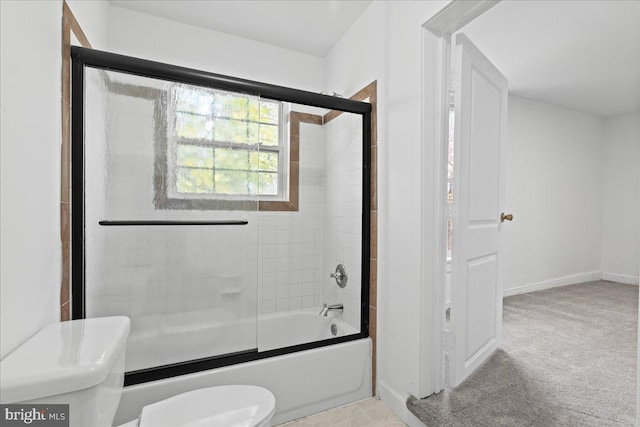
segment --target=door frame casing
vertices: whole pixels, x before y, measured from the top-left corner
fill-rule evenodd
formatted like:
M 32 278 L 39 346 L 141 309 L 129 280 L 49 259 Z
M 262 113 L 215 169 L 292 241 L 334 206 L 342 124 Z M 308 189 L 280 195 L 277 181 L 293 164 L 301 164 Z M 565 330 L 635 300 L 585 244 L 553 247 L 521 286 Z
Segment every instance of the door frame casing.
M 422 197 L 422 278 L 420 300 L 420 362 L 417 389 L 420 399 L 443 390 L 445 386 L 445 360 L 444 353 L 445 333 L 446 241 L 447 207 L 446 198 L 449 93 L 450 85 L 450 75 L 451 35 L 501 1 L 499 0 L 480 0 L 472 2 L 461 0 L 454 0 L 423 24 L 422 33 L 422 121 L 423 163 L 422 180 L 424 191 Z

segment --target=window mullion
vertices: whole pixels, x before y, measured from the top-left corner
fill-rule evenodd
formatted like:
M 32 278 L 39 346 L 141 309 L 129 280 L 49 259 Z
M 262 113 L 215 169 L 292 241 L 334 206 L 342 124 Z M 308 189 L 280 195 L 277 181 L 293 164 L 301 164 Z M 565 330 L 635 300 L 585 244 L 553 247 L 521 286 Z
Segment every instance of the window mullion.
M 212 190 L 213 194 L 217 194 L 215 174 L 216 168 L 216 149 L 217 148 L 213 147 L 212 152 L 212 176 L 213 188 Z
M 258 151 L 257 145 L 248 144 L 225 141 L 209 140 L 203 139 L 193 139 L 189 138 L 177 137 L 177 143 L 183 145 L 197 146 L 204 147 L 214 147 L 221 148 L 238 149 L 252 151 Z M 266 147 L 271 147 L 269 146 L 263 146 Z
M 247 104 L 246 115 L 245 119 L 246 131 L 245 140 L 250 143 L 250 123 L 249 123 L 251 103 L 251 97 L 247 96 Z M 250 164 L 249 151 L 247 151 L 247 158 L 248 164 L 247 162 L 246 183 L 246 188 L 247 194 L 251 194 L 250 191 L 251 186 L 250 185 Z M 258 138 L 258 146 L 259 144 L 259 136 Z
M 279 153 L 282 151 L 281 147 L 273 146 L 262 146 L 261 148 L 260 146 L 258 152 L 262 152 L 264 153 L 266 152 Z
M 272 196 L 283 196 L 282 182 L 286 177 L 288 168 L 285 159 L 287 151 L 283 103 L 272 101 L 266 101 L 270 112 L 274 112 L 277 107 L 278 116 L 276 123 L 262 123 L 262 101 L 252 96 L 224 91 L 212 90 L 206 98 L 197 99 L 198 104 L 193 104 L 193 111 L 187 111 L 192 106 L 175 110 L 175 114 L 201 116 L 207 127 L 211 126 L 212 133 L 210 138 L 193 138 L 180 136 L 176 130 L 173 141 L 177 145 L 199 147 L 211 150 L 207 155 L 211 160 L 211 166 L 187 168 L 208 171 L 212 174 L 212 198 L 220 197 L 225 198 L 226 194 L 217 194 L 225 189 L 217 187 L 216 175 L 220 173 L 227 175 L 238 174 L 237 178 L 246 173 L 245 191 L 250 195 L 259 195 L 270 187 L 261 187 L 261 177 L 279 182 L 278 189 Z M 244 97 L 247 101 L 244 118 L 235 118 L 238 111 L 233 105 Z M 240 126 L 244 126 L 245 142 L 225 141 L 214 139 L 227 133 L 230 140 L 243 134 Z M 278 136 L 277 145 L 262 144 L 262 135 L 269 136 Z M 261 153 L 271 159 L 263 169 L 260 165 Z M 209 104 L 208 113 L 200 113 L 203 102 Z M 252 116 L 253 101 L 257 101 L 257 117 Z M 241 188 L 235 187 L 237 190 L 228 196 L 240 196 L 242 192 Z M 257 164 L 252 166 L 252 159 L 256 156 Z M 229 102 L 229 108 L 218 109 Z M 246 171 L 242 164 L 246 158 Z M 277 163 L 276 170 L 269 170 Z M 229 156 L 230 162 L 223 160 Z M 254 126 L 258 127 L 254 134 Z M 241 183 L 236 181 L 234 186 Z M 240 163 L 231 159 L 238 159 Z M 192 151 L 198 152 L 194 147 Z

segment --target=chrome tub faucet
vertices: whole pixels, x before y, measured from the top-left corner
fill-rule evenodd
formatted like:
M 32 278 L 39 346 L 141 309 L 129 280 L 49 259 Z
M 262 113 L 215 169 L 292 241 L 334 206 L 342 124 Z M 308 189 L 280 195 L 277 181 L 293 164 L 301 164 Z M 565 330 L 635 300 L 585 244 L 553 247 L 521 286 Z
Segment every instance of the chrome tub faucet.
M 326 317 L 327 317 L 329 311 L 332 311 L 343 312 L 344 308 L 342 303 L 340 303 L 329 305 L 325 303 L 322 308 L 319 314 L 320 315 Z

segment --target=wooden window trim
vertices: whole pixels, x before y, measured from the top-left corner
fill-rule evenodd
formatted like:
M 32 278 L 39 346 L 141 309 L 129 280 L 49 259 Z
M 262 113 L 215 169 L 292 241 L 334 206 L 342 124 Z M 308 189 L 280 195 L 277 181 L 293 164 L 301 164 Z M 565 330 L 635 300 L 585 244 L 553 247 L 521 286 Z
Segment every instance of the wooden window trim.
M 259 211 L 299 211 L 299 184 L 300 162 L 300 123 L 307 123 L 319 125 L 323 125 L 323 116 L 299 112 L 291 111 L 289 117 L 289 201 L 259 201 L 258 208 Z

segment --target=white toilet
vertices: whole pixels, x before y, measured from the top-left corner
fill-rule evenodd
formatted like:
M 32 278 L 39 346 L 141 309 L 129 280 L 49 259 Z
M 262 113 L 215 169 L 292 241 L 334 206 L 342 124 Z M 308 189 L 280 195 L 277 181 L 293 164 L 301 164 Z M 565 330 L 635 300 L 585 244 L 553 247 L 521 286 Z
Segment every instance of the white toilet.
M 64 322 L 48 326 L 0 361 L 0 402 L 4 404 L 17 403 L 40 404 L 52 404 L 61 403 L 70 405 L 70 427 L 111 427 L 116 413 L 123 387 L 125 346 L 130 327 L 129 319 L 125 317 L 107 317 Z M 271 392 L 261 387 L 246 385 L 231 385 L 199 389 L 174 396 L 144 407 L 139 418 L 121 427 L 203 427 L 207 426 L 224 427 L 268 427 L 275 410 L 275 398 Z

